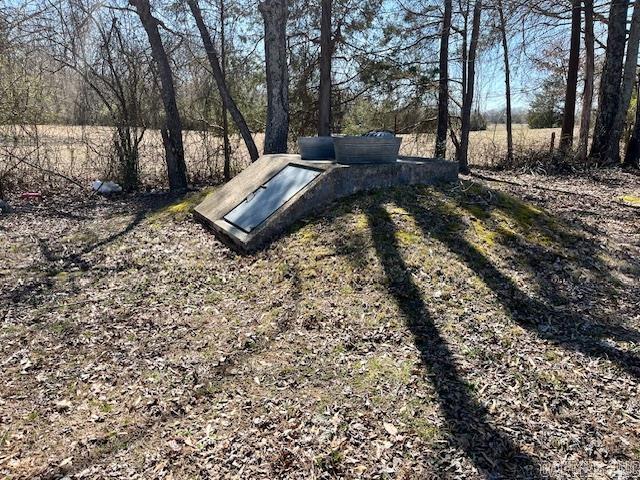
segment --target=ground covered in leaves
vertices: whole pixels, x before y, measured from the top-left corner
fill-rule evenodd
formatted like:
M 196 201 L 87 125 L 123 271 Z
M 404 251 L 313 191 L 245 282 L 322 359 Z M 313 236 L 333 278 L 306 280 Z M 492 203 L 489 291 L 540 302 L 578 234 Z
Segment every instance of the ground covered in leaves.
M 637 478 L 640 470 L 640 178 L 614 170 L 575 178 L 483 173 L 450 186 L 405 188 L 348 198 L 288 232 L 268 249 L 251 256 L 235 255 L 192 219 L 188 211 L 201 194 L 177 200 L 154 194 L 108 199 L 50 197 L 38 204 L 14 200 L 12 213 L 0 217 L 0 476 L 10 478 L 399 478 Z

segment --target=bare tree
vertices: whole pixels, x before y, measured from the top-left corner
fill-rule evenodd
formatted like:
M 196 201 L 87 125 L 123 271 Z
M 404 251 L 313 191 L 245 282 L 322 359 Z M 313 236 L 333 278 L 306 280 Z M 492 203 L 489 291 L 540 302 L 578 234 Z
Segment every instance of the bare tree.
M 175 90 L 170 63 L 159 32 L 160 21 L 152 15 L 149 0 L 129 0 L 130 5 L 134 6 L 147 35 L 155 63 L 157 67 L 165 113 L 165 128 L 161 129 L 161 133 L 165 150 L 170 191 L 185 191 L 187 187 L 187 177 L 182 136 L 182 123 L 177 104 Z
M 449 41 L 452 17 L 452 0 L 445 0 L 444 5 L 444 13 L 442 23 L 442 28 L 440 41 L 439 66 L 438 113 L 435 152 L 436 158 L 442 158 L 446 157 L 447 137 L 449 122 L 449 112 L 448 108 L 449 102 L 449 75 L 448 71 L 449 57 Z
M 479 33 L 482 10 L 482 0 L 476 0 L 473 11 L 472 30 L 467 59 L 465 90 L 463 93 L 463 99 L 461 121 L 461 132 L 459 146 L 456 153 L 457 160 L 460 172 L 465 173 L 469 173 L 468 158 L 468 153 L 471 113 L 474 95 L 475 81 L 475 63 L 478 45 Z
M 583 6 L 584 14 L 584 27 L 585 61 L 584 84 L 579 138 L 579 144 L 577 154 L 577 158 L 583 161 L 587 159 L 588 143 L 590 129 L 594 87 L 595 54 L 594 41 L 594 13 L 593 0 L 584 0 Z
M 636 71 L 638 63 L 638 55 L 640 44 L 640 1 L 635 1 L 627 45 L 627 50 L 623 73 L 621 90 L 620 105 L 617 111 L 610 135 L 610 139 L 611 145 L 609 146 L 611 161 L 616 164 L 620 163 L 620 144 L 625 122 L 633 91 L 633 87 L 636 79 Z
M 228 110 L 222 101 L 221 112 L 222 119 L 223 145 L 224 160 L 223 173 L 225 181 L 229 181 L 231 178 L 231 148 L 229 136 Z M 226 52 L 225 25 L 226 21 L 225 14 L 225 0 L 220 0 L 219 4 L 220 22 L 220 58 L 222 78 L 223 84 L 226 85 Z M 254 147 L 255 149 L 255 144 L 251 138 Z M 257 154 L 257 147 L 255 150 L 255 154 Z
M 573 143 L 573 134 L 575 123 L 575 110 L 580 53 L 581 12 L 581 0 L 572 0 L 570 48 L 564 108 L 559 147 L 560 152 L 565 155 L 571 150 Z
M 123 189 L 130 191 L 137 189 L 139 185 L 139 147 L 146 129 L 144 123 L 143 106 L 149 71 L 144 69 L 147 60 L 143 54 L 127 43 L 124 38 L 117 18 L 113 17 L 109 29 L 99 28 L 101 40 L 99 63 L 82 70 L 83 78 L 98 95 L 109 112 L 115 127 L 115 133 L 113 143 L 120 170 L 119 176 L 123 183 Z
M 331 27 L 332 19 L 332 0 L 321 0 L 321 22 L 320 45 L 320 73 L 319 96 L 319 113 L 318 136 L 329 136 L 331 133 L 331 75 L 333 48 L 333 44 Z
M 277 153 L 286 153 L 287 147 L 289 122 L 288 73 L 286 41 L 287 43 L 286 27 L 288 12 L 287 0 L 265 0 L 259 4 L 259 9 L 262 15 L 264 23 L 264 35 L 267 93 L 267 119 L 265 133 L 264 153 L 268 154 Z
M 258 151 L 251 133 L 243 115 L 237 106 L 228 88 L 223 70 L 220 65 L 217 53 L 208 29 L 205 23 L 197 0 L 188 0 L 187 2 L 198 27 L 204 46 L 223 105 L 229 112 L 245 143 L 252 161 L 257 160 L 259 156 Z
M 597 112 L 592 145 L 589 157 L 593 162 L 602 165 L 608 165 L 615 164 L 616 160 L 611 157 L 612 153 L 610 147 L 612 143 L 610 137 L 620 103 L 621 95 L 621 84 L 626 38 L 626 23 L 629 0 L 612 0 L 609 17 L 608 34 L 605 61 L 601 78 Z
M 85 139 L 85 146 L 97 155 L 108 159 L 104 173 L 115 176 L 126 191 L 135 190 L 139 185 L 139 148 L 146 130 L 147 106 L 152 95 L 149 87 L 152 83 L 152 71 L 146 45 L 138 41 L 139 26 L 132 26 L 133 19 L 123 17 L 120 13 L 86 0 L 62 1 L 48 1 L 46 12 L 39 16 L 36 24 L 37 38 L 45 48 L 49 81 L 53 75 L 63 76 L 67 90 L 81 92 L 73 102 L 74 114 L 71 120 L 84 125 L 91 122 L 106 122 L 113 127 L 111 144 L 106 148 L 92 146 L 89 139 Z M 93 113 L 89 112 L 88 103 L 92 103 Z
M 624 161 L 623 163 L 625 167 L 640 169 L 640 100 L 636 104 L 635 120 L 631 135 L 627 146 Z M 640 71 L 636 83 L 636 98 L 640 98 Z
M 509 54 L 507 35 L 507 27 L 502 0 L 498 0 L 497 4 L 500 23 L 500 30 L 503 49 L 505 73 L 505 88 L 506 110 L 507 151 L 507 162 L 510 164 L 513 160 L 513 143 L 512 120 L 511 91 Z
M 42 176 L 37 180 L 44 182 L 46 175 L 50 173 L 57 175 L 56 171 L 47 171 L 43 164 L 45 159 L 41 155 L 41 144 L 37 126 L 45 111 L 39 99 L 38 92 L 47 80 L 47 68 L 43 66 L 42 57 L 29 44 L 28 40 L 20 37 L 20 25 L 26 16 L 21 10 L 19 5 L 5 2 L 0 5 L 0 127 L 0 192 L 0 201 L 6 209 L 7 204 L 3 202 L 7 193 L 22 182 L 26 173 L 35 171 Z

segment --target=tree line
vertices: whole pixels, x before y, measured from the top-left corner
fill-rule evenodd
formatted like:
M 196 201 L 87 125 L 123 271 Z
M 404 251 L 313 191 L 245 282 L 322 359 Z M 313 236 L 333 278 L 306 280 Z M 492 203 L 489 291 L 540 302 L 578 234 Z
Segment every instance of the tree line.
M 322 0 L 310 3 L 297 0 L 263 0 L 256 3 L 243 0 L 130 0 L 105 3 L 94 0 L 25 0 L 0 6 L 0 119 L 4 125 L 30 121 L 111 125 L 114 129 L 113 144 L 126 188 L 137 188 L 138 150 L 147 127 L 160 129 L 170 190 L 185 191 L 189 182 L 182 135 L 186 129 L 210 129 L 218 133 L 223 143 L 225 179 L 231 178 L 230 135 L 239 135 L 252 162 L 260 156 L 254 133 L 265 132 L 263 153 L 287 153 L 292 138 L 302 135 L 365 131 L 370 128 L 387 128 L 399 133 L 434 132 L 434 156 L 455 158 L 462 172 L 468 173 L 470 132 L 478 126 L 482 69 L 497 64 L 502 73 L 507 162 L 514 158 L 513 120 L 514 72 L 521 77 L 532 71 L 531 89 L 542 88 L 533 101 L 529 121 L 552 122 L 561 126 L 558 148 L 552 154 L 561 162 L 578 162 L 586 165 L 638 167 L 640 155 L 640 113 L 638 109 L 638 54 L 640 38 L 640 2 L 617 0 L 594 5 L 593 0 L 540 1 L 522 0 L 449 0 L 410 2 L 374 0 Z

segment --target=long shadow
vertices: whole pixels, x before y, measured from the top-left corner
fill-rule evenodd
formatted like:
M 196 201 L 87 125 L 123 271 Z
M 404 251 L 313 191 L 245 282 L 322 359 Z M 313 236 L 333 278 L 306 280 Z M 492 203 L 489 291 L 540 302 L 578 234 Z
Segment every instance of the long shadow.
M 515 322 L 555 345 L 591 356 L 615 362 L 620 367 L 633 376 L 640 379 L 640 358 L 632 353 L 621 350 L 602 341 L 601 337 L 607 336 L 626 341 L 637 342 L 640 338 L 640 334 L 635 330 L 608 322 L 604 319 L 590 319 L 569 309 L 557 310 L 554 305 L 571 305 L 571 299 L 564 296 L 562 292 L 547 285 L 541 285 L 542 300 L 533 297 L 522 291 L 514 281 L 498 269 L 478 247 L 465 238 L 459 226 L 464 221 L 438 200 L 435 209 L 421 206 L 417 202 L 404 199 L 399 205 L 407 210 L 413 217 L 425 236 L 430 236 L 442 242 L 478 275 L 493 292 Z M 435 228 L 434 225 L 445 225 L 445 228 Z M 601 281 L 605 281 L 608 277 L 605 273 Z M 539 261 L 542 251 L 534 261 Z
M 461 378 L 450 349 L 438 330 L 418 287 L 413 280 L 402 256 L 394 232 L 392 219 L 387 211 L 380 205 L 375 205 L 366 211 L 371 227 L 374 246 L 388 281 L 387 285 L 402 313 L 420 351 L 421 359 L 436 390 L 441 408 L 447 421 L 447 427 L 455 444 L 465 452 L 479 470 L 490 478 L 507 478 L 530 479 L 542 478 L 539 467 L 535 460 L 518 449 L 509 438 L 490 424 L 488 411 L 471 396 L 469 386 Z
M 4 294 L 0 295 L 0 300 L 7 300 L 13 303 L 20 303 L 27 299 L 45 291 L 53 287 L 54 283 L 51 278 L 59 273 L 64 272 L 72 268 L 76 267 L 83 271 L 87 271 L 91 269 L 92 265 L 81 257 L 82 256 L 111 243 L 134 230 L 142 221 L 145 217 L 145 212 L 138 212 L 133 219 L 124 229 L 109 236 L 99 241 L 83 247 L 80 251 L 74 252 L 68 255 L 59 257 L 54 254 L 46 241 L 40 238 L 37 238 L 39 248 L 43 256 L 50 266 L 46 270 L 47 275 L 26 283 L 20 287 Z
M 618 281 L 611 275 L 610 268 L 599 259 L 600 247 L 584 234 L 588 231 L 593 233 L 591 227 L 578 223 L 570 229 L 561 224 L 566 221 L 560 217 L 552 218 L 536 214 L 535 221 L 529 218 L 523 225 L 527 230 L 554 236 L 553 244 L 567 250 L 575 250 L 579 247 L 581 253 L 564 259 L 565 262 L 589 271 L 597 281 L 597 291 L 591 288 L 592 300 L 607 298 L 620 293 L 616 288 Z M 466 256 L 463 260 L 489 268 L 488 276 L 495 279 L 491 274 L 498 271 L 478 247 L 474 246 L 459 233 L 462 219 L 449 208 L 426 209 L 413 202 L 405 202 L 406 207 L 411 209 L 422 227 L 429 226 L 428 231 L 441 241 L 449 240 L 449 244 L 458 243 L 456 251 L 465 252 Z M 600 318 L 592 311 L 589 317 L 576 314 L 555 316 L 552 327 L 558 329 L 563 328 L 588 333 L 589 337 L 612 337 L 620 340 L 640 343 L 640 332 L 616 323 L 612 318 Z M 499 232 L 495 241 L 511 250 L 511 257 L 534 272 L 542 270 L 553 270 L 554 261 L 564 255 L 548 246 L 529 242 L 514 232 Z M 570 305 L 574 303 L 570 294 L 557 286 L 544 282 L 538 282 L 537 286 L 544 301 L 534 305 L 536 309 L 545 301 L 548 307 L 542 313 L 552 313 L 553 306 Z M 516 290 L 512 281 L 503 275 L 495 285 L 511 292 Z M 472 215 L 477 213 L 468 202 L 459 201 L 456 205 Z M 512 198 L 508 198 L 511 208 L 523 210 L 530 208 Z M 507 216 L 514 214 L 502 205 L 491 205 L 494 209 Z M 487 228 L 495 231 L 495 226 L 480 219 L 476 220 Z M 432 224 L 445 224 L 444 232 L 433 227 Z M 500 192 L 494 193 L 494 198 L 505 197 Z M 536 301 L 532 296 L 527 296 L 528 301 Z M 521 210 L 516 216 L 523 214 Z
M 183 384 L 200 385 L 208 385 L 209 389 L 197 395 L 193 395 L 189 407 L 196 407 L 200 404 L 206 404 L 215 395 L 210 391 L 214 385 L 221 390 L 226 381 L 234 377 L 230 372 L 250 362 L 252 358 L 268 350 L 278 340 L 279 336 L 292 328 L 291 316 L 296 316 L 297 306 L 302 293 L 299 272 L 297 268 L 290 275 L 291 288 L 287 296 L 293 300 L 294 312 L 282 320 L 277 321 L 274 331 L 268 332 L 261 332 L 256 340 L 227 356 L 225 360 L 212 367 L 205 377 L 200 375 L 194 370 L 183 368 L 184 376 Z M 127 426 L 124 434 L 118 436 L 118 442 L 130 448 L 148 439 L 151 429 L 161 427 L 180 420 L 190 413 L 180 405 L 179 407 L 166 411 L 139 424 Z M 71 470 L 62 471 L 59 467 L 50 469 L 55 473 L 59 472 L 71 476 L 90 466 L 95 466 L 105 459 L 113 455 L 113 450 L 108 448 L 95 448 L 74 463 Z
M 50 262 L 59 262 L 68 267 L 78 264 L 82 268 L 86 266 L 86 262 L 82 261 L 81 257 L 99 248 L 110 244 L 134 230 L 146 217 L 147 212 L 143 211 L 138 211 L 132 220 L 128 223 L 124 229 L 114 233 L 99 241 L 88 244 L 79 250 L 68 255 L 59 257 L 53 254 L 47 243 L 38 237 L 38 242 L 42 253 L 46 260 Z
M 134 217 L 125 227 L 101 240 L 84 245 L 80 250 L 61 256 L 55 254 L 47 241 L 37 237 L 38 247 L 48 264 L 45 268 L 46 275 L 33 280 L 12 291 L 0 294 L 0 300 L 9 301 L 13 303 L 20 303 L 53 287 L 52 277 L 60 273 L 73 268 L 78 268 L 82 271 L 88 271 L 94 266 L 81 257 L 109 244 L 130 233 L 138 227 L 148 215 L 165 207 L 180 198 L 172 195 L 165 195 L 161 197 L 139 199 L 133 202 L 136 208 Z M 55 217 L 58 210 L 53 209 Z M 81 217 L 87 219 L 90 217 Z

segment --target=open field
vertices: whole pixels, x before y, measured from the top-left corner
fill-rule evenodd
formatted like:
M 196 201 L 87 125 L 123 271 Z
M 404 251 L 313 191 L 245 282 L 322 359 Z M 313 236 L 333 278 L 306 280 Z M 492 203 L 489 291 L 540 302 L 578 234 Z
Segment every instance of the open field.
M 290 230 L 270 248 L 250 257 L 233 254 L 191 218 L 188 210 L 203 194 L 174 199 L 158 193 L 123 196 L 112 199 L 51 197 L 39 205 L 15 199 L 14 212 L 0 219 L 0 478 L 178 478 L 325 479 L 636 478 L 640 467 L 640 184 L 636 175 L 609 170 L 571 178 L 482 172 L 487 178 L 471 177 L 453 186 L 403 188 L 349 198 Z
M 84 185 L 97 178 L 112 179 L 115 174 L 112 158 L 112 130 L 107 127 L 82 127 L 41 125 L 25 127 L 0 127 L 0 176 L 18 162 L 17 167 L 7 181 L 10 190 L 44 190 L 53 189 L 63 180 L 51 172 L 57 172 Z M 222 140 L 209 132 L 188 131 L 184 133 L 185 153 L 191 180 L 195 184 L 209 184 L 219 182 L 222 177 L 223 159 Z M 487 131 L 470 133 L 470 161 L 472 165 L 493 166 L 506 153 L 506 131 L 504 125 L 491 125 Z M 143 184 L 150 187 L 164 187 L 166 171 L 163 149 L 158 131 L 148 130 L 145 134 L 140 150 L 140 170 Z M 530 130 L 526 125 L 514 125 L 514 144 L 516 152 L 525 155 L 532 150 L 548 151 L 552 132 L 558 133 L 559 129 Z M 404 135 L 401 154 L 430 157 L 433 153 L 434 136 L 426 134 Z M 237 172 L 249 163 L 249 158 L 241 139 L 233 137 L 233 170 Z M 258 148 L 262 150 L 263 134 L 257 134 L 255 138 Z M 39 170 L 19 161 L 24 155 L 30 164 L 40 166 Z M 451 143 L 448 149 L 449 156 L 453 159 L 454 147 Z M 297 145 L 292 142 L 291 151 L 297 151 Z
M 506 127 L 502 124 L 496 125 L 489 125 L 487 130 L 483 131 L 471 132 L 470 137 L 469 160 L 471 165 L 482 166 L 493 166 L 500 156 L 506 156 Z M 540 129 L 530 129 L 526 124 L 515 124 L 513 128 L 514 151 L 517 153 L 532 150 L 549 151 L 552 133 L 556 133 L 556 147 L 560 132 L 560 128 Z M 426 134 L 404 135 L 402 152 L 408 155 L 433 156 L 435 136 Z M 449 158 L 453 160 L 455 151 L 453 143 L 449 141 L 447 152 Z

